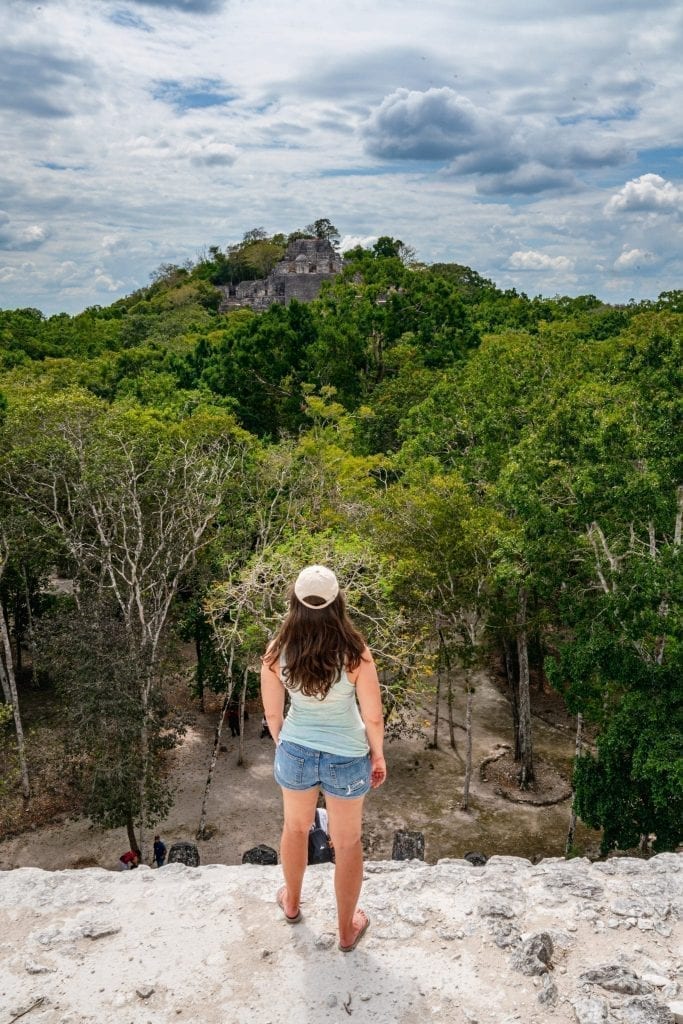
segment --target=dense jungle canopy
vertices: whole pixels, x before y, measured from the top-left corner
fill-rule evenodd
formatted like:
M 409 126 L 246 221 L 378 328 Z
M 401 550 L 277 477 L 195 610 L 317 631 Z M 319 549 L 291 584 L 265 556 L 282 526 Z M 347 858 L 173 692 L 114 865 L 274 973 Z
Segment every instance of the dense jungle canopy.
M 40 786 L 24 756 L 20 696 L 22 650 L 43 683 L 57 687 L 92 819 L 106 825 L 152 825 L 172 800 L 155 765 L 183 730 L 162 686 L 180 638 L 197 645 L 196 688 L 255 688 L 261 652 L 283 610 L 286 586 L 304 562 L 330 562 L 346 586 L 352 611 L 377 655 L 389 724 L 395 730 L 409 729 L 416 695 L 453 664 L 473 667 L 497 653 L 506 664 L 515 719 L 520 785 L 534 786 L 529 674 L 542 671 L 594 737 L 575 764 L 576 810 L 585 823 L 603 830 L 603 849 L 628 848 L 655 834 L 655 850 L 673 849 L 683 841 L 683 637 L 681 613 L 683 291 L 663 293 L 658 300 L 611 307 L 592 296 L 542 298 L 499 288 L 465 265 L 418 265 L 409 247 L 390 237 L 346 254 L 346 267 L 313 303 L 219 313 L 218 285 L 261 276 L 281 257 L 287 238 L 256 230 L 224 252 L 214 247 L 193 265 L 159 267 L 149 286 L 106 307 L 47 317 L 35 309 L 0 310 L 0 672 L 3 690 L 0 729 L 17 754 L 17 767 L 5 753 L 6 785 Z

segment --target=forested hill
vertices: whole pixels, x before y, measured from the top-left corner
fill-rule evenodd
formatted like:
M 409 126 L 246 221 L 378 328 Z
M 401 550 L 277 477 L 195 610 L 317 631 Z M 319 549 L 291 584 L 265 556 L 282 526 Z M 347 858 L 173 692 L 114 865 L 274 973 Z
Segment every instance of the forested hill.
M 156 764 L 175 735 L 162 687 L 175 636 L 194 640 L 198 654 L 197 688 L 255 687 L 259 655 L 282 611 L 285 586 L 304 561 L 329 561 L 337 568 L 380 664 L 387 713 L 393 729 L 409 728 L 417 691 L 496 655 L 507 666 L 520 786 L 534 786 L 529 676 L 544 674 L 591 727 L 595 742 L 576 763 L 577 810 L 587 823 L 604 829 L 604 847 L 629 847 L 655 833 L 657 849 L 672 849 L 683 839 L 683 642 L 681 613 L 683 292 L 664 293 L 658 301 L 611 307 L 591 296 L 542 298 L 501 290 L 465 265 L 415 265 L 408 247 L 390 237 L 346 255 L 344 271 L 312 303 L 219 313 L 217 284 L 264 276 L 281 257 L 286 238 L 257 234 L 225 253 L 214 249 L 194 266 L 160 268 L 148 287 L 105 308 L 46 318 L 33 309 L 0 312 L 0 578 L 3 694 L 23 753 L 18 689 L 11 681 L 27 645 L 59 688 L 92 817 L 107 825 L 158 820 L 169 799 Z M 45 596 L 54 567 L 74 582 L 74 595 Z M 22 785 L 28 790 L 31 765 L 22 757 Z
M 266 275 L 283 254 L 287 239 L 254 231 L 225 254 L 215 248 L 194 266 L 162 265 L 152 276 L 151 285 L 105 308 L 91 307 L 75 317 L 64 314 L 46 317 L 33 308 L 0 312 L 0 366 L 7 370 L 23 368 L 8 380 L 47 379 L 78 384 L 109 401 L 126 397 L 151 405 L 186 400 L 178 392 L 192 392 L 230 406 L 247 429 L 262 437 L 302 425 L 302 386 L 333 387 L 338 401 L 350 411 L 370 403 L 374 415 L 364 428 L 367 450 L 384 451 L 397 448 L 399 424 L 410 408 L 425 398 L 443 373 L 463 365 L 469 352 L 487 335 L 516 331 L 536 337 L 557 338 L 561 348 L 617 338 L 645 314 L 682 312 L 683 292 L 663 293 L 659 299 L 613 308 L 592 296 L 541 298 L 499 288 L 472 269 L 457 264 L 405 265 L 400 255 L 412 251 L 397 240 L 382 237 L 371 250 L 357 249 L 346 255 L 346 269 L 320 299 L 306 306 L 273 307 L 263 315 L 243 309 L 227 315 L 217 313 L 221 295 L 215 286 Z

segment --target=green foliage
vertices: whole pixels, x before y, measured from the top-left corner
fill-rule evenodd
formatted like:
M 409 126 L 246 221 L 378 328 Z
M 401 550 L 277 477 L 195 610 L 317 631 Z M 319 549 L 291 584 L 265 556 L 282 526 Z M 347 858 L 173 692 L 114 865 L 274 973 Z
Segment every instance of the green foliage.
M 140 650 L 132 646 L 115 607 L 106 604 L 95 607 L 91 602 L 97 598 L 82 596 L 79 609 L 71 602 L 63 603 L 41 621 L 38 637 L 38 654 L 42 664 L 47 665 L 61 697 L 68 753 L 79 767 L 79 784 L 85 796 L 86 812 L 95 823 L 105 828 L 122 827 L 140 818 L 142 808 L 141 795 L 145 761 L 148 765 L 145 792 L 145 827 L 151 827 L 167 813 L 172 803 L 172 794 L 164 776 L 163 753 L 176 745 L 185 730 L 182 720 L 171 714 L 162 691 L 156 688 L 147 707 L 143 707 L 139 680 L 145 669 L 140 663 Z M 147 744 L 143 744 L 141 725 L 145 721 Z
M 603 829 L 604 847 L 627 846 L 654 831 L 658 849 L 672 849 L 681 837 L 681 736 L 680 533 L 683 310 L 680 291 L 663 292 L 657 301 L 610 307 L 592 295 L 544 297 L 504 290 L 461 263 L 419 265 L 410 246 L 388 235 L 345 254 L 345 267 L 315 302 L 218 314 L 219 285 L 264 277 L 298 237 L 339 238 L 333 223 L 322 218 L 287 236 L 256 227 L 225 251 L 214 245 L 193 264 L 161 266 L 144 289 L 105 308 L 93 307 L 76 316 L 45 317 L 35 309 L 0 311 L 0 462 L 9 497 L 1 507 L 7 534 L 16 540 L 41 495 L 43 525 L 51 502 L 63 513 L 70 486 L 79 481 L 69 550 L 55 524 L 14 549 L 1 596 L 15 607 L 20 634 L 30 607 L 40 619 L 39 590 L 51 564 L 74 567 L 77 551 L 99 551 L 79 579 L 92 586 L 105 561 L 85 498 L 110 503 L 111 522 L 130 532 L 131 506 L 121 485 L 131 464 L 138 474 L 144 515 L 160 517 L 158 494 L 179 447 L 206 438 L 204 471 L 236 443 L 235 486 L 227 489 L 195 568 L 188 567 L 170 617 L 200 653 L 198 685 L 224 688 L 232 671 L 253 667 L 282 610 L 283 593 L 302 560 L 332 559 L 348 583 L 355 611 L 379 652 L 387 709 L 407 709 L 446 648 L 469 666 L 492 648 L 516 645 L 520 593 L 524 595 L 530 650 L 574 712 L 582 712 L 595 729 L 595 748 L 576 764 L 576 805 L 587 822 Z M 121 820 L 116 778 L 106 776 L 91 806 L 103 821 L 108 800 Z M 79 658 L 62 671 L 88 693 L 86 644 L 76 642 Z M 130 790 L 138 783 L 133 733 L 122 773 Z M 170 489 L 195 508 L 187 483 L 177 478 Z M 30 603 L 17 595 L 27 570 Z M 126 719 L 125 701 L 109 715 Z M 177 563 L 169 552 L 166 579 Z M 121 665 L 120 692 L 129 693 Z
M 654 835 L 654 851 L 675 850 L 683 840 L 683 751 L 682 747 L 683 723 L 679 693 L 673 715 L 668 693 L 661 694 L 655 691 L 645 698 L 638 694 L 627 694 L 597 739 L 597 756 L 585 755 L 576 762 L 574 781 L 577 813 L 590 827 L 603 829 L 602 846 L 603 854 L 614 848 L 635 848 L 643 836 Z
M 304 230 L 306 234 L 311 235 L 319 239 L 324 239 L 329 241 L 336 245 L 339 240 L 340 236 L 338 231 L 328 218 L 320 218 L 308 225 Z

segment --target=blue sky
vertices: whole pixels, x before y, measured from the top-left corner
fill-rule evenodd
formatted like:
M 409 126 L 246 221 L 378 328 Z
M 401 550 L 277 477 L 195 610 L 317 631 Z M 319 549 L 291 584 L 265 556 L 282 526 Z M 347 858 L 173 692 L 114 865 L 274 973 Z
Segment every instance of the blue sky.
M 333 220 L 348 246 L 388 233 L 413 246 L 421 260 L 463 262 L 502 286 L 542 295 L 593 293 L 613 303 L 649 297 L 682 285 L 683 141 L 682 95 L 683 5 L 667 0 L 490 0 L 476 5 L 464 0 L 351 0 L 287 5 L 266 0 L 66 0 L 3 0 L 0 20 L 0 307 L 35 306 L 49 313 L 107 303 L 145 284 L 158 264 L 193 259 L 210 245 L 227 246 L 253 227 L 289 232 L 321 216 Z

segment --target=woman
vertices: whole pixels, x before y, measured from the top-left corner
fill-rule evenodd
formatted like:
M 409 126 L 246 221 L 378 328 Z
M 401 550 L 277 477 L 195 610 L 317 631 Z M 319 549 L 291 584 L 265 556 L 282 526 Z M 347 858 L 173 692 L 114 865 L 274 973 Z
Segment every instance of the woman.
M 301 921 L 300 901 L 303 878 L 307 862 L 307 837 L 315 812 L 319 789 L 325 794 L 331 839 L 335 852 L 335 882 L 340 948 L 344 953 L 353 950 L 370 924 L 368 916 L 358 905 L 363 873 L 361 834 L 363 802 L 368 789 L 380 786 L 386 780 L 386 766 L 383 754 L 383 716 L 377 671 L 364 639 L 351 622 L 335 574 L 327 567 L 315 565 L 302 569 L 291 592 L 288 614 L 263 659 L 261 683 L 265 716 L 276 747 L 274 777 L 282 789 L 285 817 L 280 851 L 285 883 L 276 898 L 289 924 Z M 290 695 L 291 707 L 284 719 L 285 691 Z

